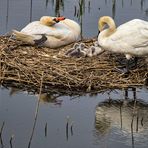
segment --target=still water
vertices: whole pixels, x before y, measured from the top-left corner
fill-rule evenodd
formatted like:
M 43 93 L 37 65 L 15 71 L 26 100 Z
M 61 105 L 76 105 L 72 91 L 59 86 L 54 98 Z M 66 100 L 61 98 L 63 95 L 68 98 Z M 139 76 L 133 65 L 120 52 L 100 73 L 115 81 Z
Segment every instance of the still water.
M 0 92 L 0 147 L 27 148 L 27 147 L 38 148 L 42 147 L 47 148 L 51 147 L 54 148 L 117 148 L 147 148 L 148 144 L 148 89 L 144 88 L 134 90 L 130 88 L 128 92 L 125 90 L 115 90 L 111 92 L 105 92 L 100 94 L 94 95 L 76 96 L 72 97 L 68 96 L 61 96 L 55 99 L 50 98 L 54 96 L 43 94 L 42 100 L 38 106 L 38 96 L 19 90 L 12 88 L 8 89 L 1 87 Z M 97 23 L 100 16 L 107 15 L 111 16 L 115 19 L 117 26 L 131 19 L 138 18 L 148 20 L 148 0 L 0 0 L 0 33 L 1 35 L 11 31 L 13 29 L 19 30 L 31 21 L 37 20 L 44 15 L 50 15 L 55 16 L 62 15 L 77 21 L 81 26 L 82 32 L 82 36 L 86 38 L 96 36 L 98 33 Z M 35 115 L 37 115 L 37 119 L 35 119 Z M 36 111 L 38 107 L 38 112 Z

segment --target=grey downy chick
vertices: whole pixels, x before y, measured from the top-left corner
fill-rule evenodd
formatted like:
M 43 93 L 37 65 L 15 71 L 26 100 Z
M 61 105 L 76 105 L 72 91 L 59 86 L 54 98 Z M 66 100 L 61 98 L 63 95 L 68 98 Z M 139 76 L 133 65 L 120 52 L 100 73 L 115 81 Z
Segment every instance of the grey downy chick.
M 75 43 L 73 47 L 69 49 L 65 55 L 69 57 L 77 57 L 77 58 L 81 57 L 85 57 L 86 55 L 85 48 L 85 44 L 83 43 L 77 44 L 79 43 Z

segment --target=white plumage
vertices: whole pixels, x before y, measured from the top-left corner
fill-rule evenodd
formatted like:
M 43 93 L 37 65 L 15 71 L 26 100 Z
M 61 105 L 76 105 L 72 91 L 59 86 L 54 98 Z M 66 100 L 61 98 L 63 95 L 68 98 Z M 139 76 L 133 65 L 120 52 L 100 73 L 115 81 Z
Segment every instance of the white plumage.
M 13 30 L 13 34 L 16 38 L 17 39 L 28 43 L 33 45 L 37 42 L 34 41 L 42 42 L 42 45 L 47 47 L 54 48 L 61 47 L 61 46 L 69 44 L 78 40 L 80 35 L 80 28 L 79 24 L 74 21 L 69 19 L 65 19 L 59 20 L 58 19 L 58 16 L 57 18 L 54 17 L 44 16 L 39 20 L 41 21 L 35 21 L 30 23 L 19 32 L 20 31 Z M 58 20 L 59 21 L 57 22 L 56 22 L 56 18 Z
M 100 33 L 98 36 L 98 44 L 105 50 L 111 51 L 112 52 L 121 53 L 125 54 L 126 58 L 129 59 L 133 56 L 148 56 L 148 22 L 143 20 L 138 19 L 134 19 L 128 22 L 121 25 L 120 25 L 117 29 L 114 21 L 111 17 L 107 16 L 104 16 L 100 18 L 98 24 L 100 32 Z M 107 29 L 104 29 L 104 27 L 107 23 L 108 27 Z

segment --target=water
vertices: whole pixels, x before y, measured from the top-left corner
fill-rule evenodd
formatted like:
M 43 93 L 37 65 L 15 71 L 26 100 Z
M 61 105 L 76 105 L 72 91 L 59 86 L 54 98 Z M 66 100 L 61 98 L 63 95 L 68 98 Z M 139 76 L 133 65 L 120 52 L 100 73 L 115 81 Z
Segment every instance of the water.
M 135 126 L 133 126 L 133 136 L 131 130 L 132 113 L 133 109 L 132 108 L 134 105 L 132 101 L 130 101 L 134 99 L 132 90 L 130 88 L 129 93 L 129 99 L 126 100 L 122 106 L 122 111 L 120 112 L 121 103 L 125 97 L 125 91 L 116 91 L 90 96 L 88 95 L 74 98 L 66 96 L 62 96 L 57 99 L 62 103 L 58 104 L 54 102 L 49 102 L 41 101 L 39 107 L 38 116 L 34 133 L 33 138 L 31 143 L 31 147 L 38 148 L 42 147 L 67 148 L 71 147 L 72 148 L 76 147 L 97 148 L 107 147 L 111 148 L 118 147 L 127 147 L 146 148 L 148 144 L 148 103 L 147 96 L 148 90 L 144 89 L 138 89 L 136 94 L 139 117 L 138 131 L 135 130 Z M 12 135 L 14 135 L 14 139 L 12 141 L 13 147 L 19 147 L 24 148 L 28 147 L 29 140 L 33 129 L 34 119 L 37 102 L 37 96 L 27 94 L 27 92 L 19 92 L 18 90 L 16 94 L 12 88 L 8 90 L 6 89 L 1 89 L 0 94 L 1 94 L 0 105 L 0 124 L 2 127 L 2 122 L 5 121 L 2 137 L 4 146 L 9 148 L 9 142 Z M 68 136 L 66 133 L 66 125 L 68 115 L 69 117 L 69 123 Z M 134 120 L 134 125 L 137 125 L 137 119 L 135 115 Z M 122 115 L 122 123 L 121 120 L 121 113 Z M 114 101 L 118 99 L 118 102 Z M 47 130 L 45 133 L 45 127 Z
M 96 36 L 98 33 L 98 27 L 97 25 L 99 16 L 108 15 L 113 17 L 118 25 L 119 25 L 129 20 L 136 18 L 145 19 L 143 20 L 148 20 L 148 1 L 146 0 L 91 0 L 58 0 L 62 2 L 60 3 L 55 3 L 59 1 L 57 0 L 0 0 L 0 34 L 4 34 L 7 32 L 11 31 L 12 29 L 16 29 L 20 30 L 21 29 L 27 24 L 31 21 L 38 20 L 41 16 L 46 15 L 56 16 L 59 15 L 63 15 L 69 18 L 73 19 L 81 24 L 84 38 L 85 37 L 89 37 Z M 82 3 L 82 7 L 81 4 L 79 7 L 79 2 Z
M 27 148 L 30 140 L 31 134 L 33 133 L 33 137 L 31 143 L 31 148 L 42 148 L 40 147 L 49 148 L 49 147 L 56 148 L 83 148 L 81 147 L 90 148 L 100 148 L 104 147 L 109 148 L 114 148 L 118 147 L 123 148 L 146 148 L 148 145 L 148 100 L 147 96 L 148 92 L 147 88 L 137 89 L 136 92 L 130 88 L 128 94 L 129 99 L 125 99 L 128 92 L 116 90 L 92 96 L 88 95 L 76 97 L 65 96 L 61 96 L 54 100 L 49 98 L 53 96 L 42 97 L 43 101 L 40 102 L 36 123 L 35 120 L 35 116 L 38 100 L 38 96 L 12 88 L 5 89 L 1 86 L 0 93 L 0 128 L 4 122 L 4 127 L 2 131 L 0 146 L 6 148 L 11 147 L 10 140 L 13 148 Z M 87 38 L 96 36 L 98 33 L 98 28 L 97 24 L 99 16 L 107 15 L 111 16 L 115 19 L 117 26 L 131 19 L 138 18 L 148 20 L 148 0 L 79 0 L 60 0 L 59 3 L 54 0 L 0 0 L 0 34 L 4 34 L 14 29 L 20 30 L 22 28 L 31 21 L 37 20 L 44 15 L 63 15 L 80 23 L 82 30 L 82 36 Z M 66 129 L 66 124 L 68 119 L 69 121 L 69 126 L 67 131 Z M 136 96 L 137 102 L 132 101 Z M 33 126 L 35 122 L 35 128 L 33 132 Z

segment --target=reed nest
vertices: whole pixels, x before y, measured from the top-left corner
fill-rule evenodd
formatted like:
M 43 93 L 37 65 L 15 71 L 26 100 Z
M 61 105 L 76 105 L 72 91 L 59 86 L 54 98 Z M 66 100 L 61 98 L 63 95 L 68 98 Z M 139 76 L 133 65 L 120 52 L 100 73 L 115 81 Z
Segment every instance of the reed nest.
M 35 90 L 39 90 L 41 83 L 41 77 L 42 79 L 43 86 L 42 90 L 54 90 L 66 92 L 91 92 L 93 91 L 98 92 L 116 88 L 118 89 L 137 86 L 143 86 L 147 80 L 148 74 L 145 61 L 142 57 L 138 63 L 138 67 L 131 70 L 130 74 L 126 75 L 118 72 L 116 68 L 122 65 L 118 61 L 122 61 L 124 67 L 125 59 L 124 55 L 119 54 L 113 54 L 106 52 L 100 55 L 92 57 L 82 57 L 78 58 L 72 57 L 65 57 L 64 53 L 73 46 L 73 44 L 57 49 L 51 49 L 43 47 L 31 46 L 21 42 L 14 40 L 9 37 L 5 36 L 0 36 L 0 63 L 1 67 L 0 76 L 0 81 L 1 85 L 8 85 L 23 88 L 23 87 Z M 96 39 L 91 39 L 80 41 L 85 43 L 87 46 L 91 46 Z

